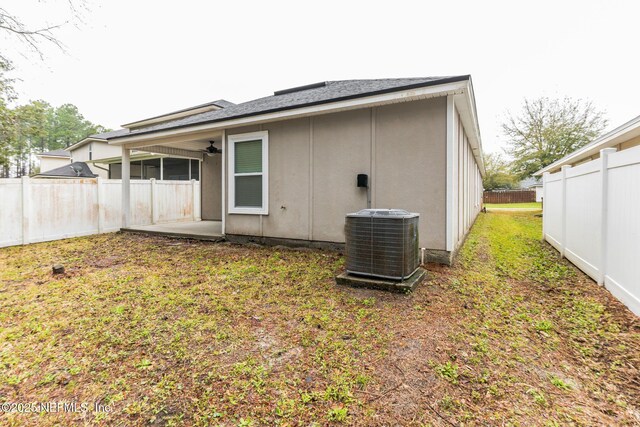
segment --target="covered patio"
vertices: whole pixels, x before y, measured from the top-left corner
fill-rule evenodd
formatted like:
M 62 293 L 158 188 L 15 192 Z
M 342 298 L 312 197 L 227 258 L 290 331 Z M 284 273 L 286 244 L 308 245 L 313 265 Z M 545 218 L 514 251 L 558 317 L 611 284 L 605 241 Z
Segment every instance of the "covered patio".
M 122 148 L 121 167 L 122 197 L 122 230 L 125 231 L 206 240 L 221 240 L 224 233 L 224 227 L 222 211 L 223 196 L 222 192 L 223 164 L 222 147 L 224 143 L 224 132 L 220 131 L 214 132 L 209 131 L 183 135 L 179 138 L 143 135 L 121 144 Z M 200 202 L 193 216 L 193 221 L 165 222 L 142 225 L 133 225 L 131 214 L 132 200 L 131 179 L 133 178 L 132 163 L 136 155 L 139 156 L 143 154 L 160 157 L 168 156 L 199 160 L 200 169 L 199 173 L 200 183 Z M 206 150 L 215 143 L 216 152 L 212 153 Z M 180 210 L 180 205 L 174 207 Z M 174 203 L 180 203 L 177 199 Z

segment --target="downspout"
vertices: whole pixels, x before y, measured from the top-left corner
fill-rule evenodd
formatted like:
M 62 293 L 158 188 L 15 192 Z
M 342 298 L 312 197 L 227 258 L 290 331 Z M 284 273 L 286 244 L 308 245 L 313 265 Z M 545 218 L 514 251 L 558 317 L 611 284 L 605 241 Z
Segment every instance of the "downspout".
M 93 163 L 93 166 L 97 168 L 107 172 L 108 173 L 110 172 L 109 169 L 98 166 L 98 164 L 97 163 Z

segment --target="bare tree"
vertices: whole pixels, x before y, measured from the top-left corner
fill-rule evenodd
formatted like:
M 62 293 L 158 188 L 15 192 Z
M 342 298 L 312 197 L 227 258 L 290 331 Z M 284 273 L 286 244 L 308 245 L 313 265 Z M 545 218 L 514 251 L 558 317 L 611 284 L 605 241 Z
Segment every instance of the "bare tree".
M 80 10 L 86 8 L 84 0 L 66 0 L 66 5 L 69 11 L 69 17 L 66 21 L 53 24 L 45 24 L 41 26 L 32 26 L 25 24 L 22 19 L 4 8 L 0 7 L 0 32 L 4 33 L 15 38 L 27 46 L 32 52 L 37 54 L 42 59 L 44 59 L 43 46 L 47 44 L 52 45 L 65 52 L 65 46 L 56 35 L 56 30 L 72 22 L 82 22 Z M 11 62 L 4 52 L 0 52 L 0 58 L 6 62 Z

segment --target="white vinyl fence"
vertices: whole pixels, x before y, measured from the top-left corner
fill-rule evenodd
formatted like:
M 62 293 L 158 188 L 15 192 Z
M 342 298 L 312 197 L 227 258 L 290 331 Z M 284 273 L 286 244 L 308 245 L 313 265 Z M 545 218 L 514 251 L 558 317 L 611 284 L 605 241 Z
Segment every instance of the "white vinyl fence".
M 601 150 L 601 158 L 574 167 L 564 166 L 559 173 L 544 175 L 544 203 L 543 228 L 544 238 L 564 256 L 599 283 L 603 285 L 635 314 L 640 315 L 640 146 L 617 152 L 612 148 Z
M 25 177 L 19 179 L 0 179 L 0 247 L 54 240 L 85 235 L 116 231 L 120 229 L 122 220 L 121 205 L 121 180 L 85 179 L 32 179 Z M 159 181 L 152 180 L 132 180 L 130 189 L 131 225 L 143 225 L 168 222 L 200 220 L 200 183 L 196 181 Z

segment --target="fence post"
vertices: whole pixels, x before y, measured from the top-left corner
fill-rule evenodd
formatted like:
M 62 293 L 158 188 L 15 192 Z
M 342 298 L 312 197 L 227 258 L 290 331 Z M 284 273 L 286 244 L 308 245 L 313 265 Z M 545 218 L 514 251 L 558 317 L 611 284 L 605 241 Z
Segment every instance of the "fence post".
M 566 243 L 566 230 L 567 208 L 567 201 L 566 180 L 566 176 L 567 170 L 572 167 L 569 165 L 564 165 L 561 169 L 562 205 L 562 218 L 561 249 L 560 253 L 563 258 L 565 257 Z
M 542 209 L 542 222 L 543 240 L 546 240 L 546 227 L 545 222 L 546 224 L 547 217 L 545 213 L 545 204 L 544 202 L 547 196 L 547 190 L 548 186 L 547 181 L 550 174 L 549 172 L 545 172 L 542 177 L 543 183 Z
M 191 183 L 192 207 L 192 221 L 195 221 L 196 217 L 196 212 L 195 214 L 196 208 L 196 184 L 195 186 L 196 181 L 195 179 L 191 179 Z
M 28 176 L 22 176 L 21 181 L 22 186 L 21 187 L 22 192 L 21 196 L 22 224 L 22 244 L 25 245 L 29 243 L 29 227 L 30 205 L 30 180 Z
M 156 225 L 157 221 L 158 212 L 157 205 L 157 196 L 156 179 L 151 177 L 150 182 L 150 190 L 151 204 L 150 202 L 151 210 L 151 223 Z
M 97 177 L 96 186 L 97 192 L 98 226 L 98 233 L 103 233 L 104 227 L 104 218 L 103 187 L 102 177 Z
M 607 266 L 607 251 L 608 247 L 607 242 L 608 206 L 608 158 L 609 154 L 617 152 L 615 148 L 608 148 L 600 150 L 601 182 L 601 215 L 600 246 L 601 250 L 600 257 L 600 264 L 598 280 L 598 285 L 604 285 Z

